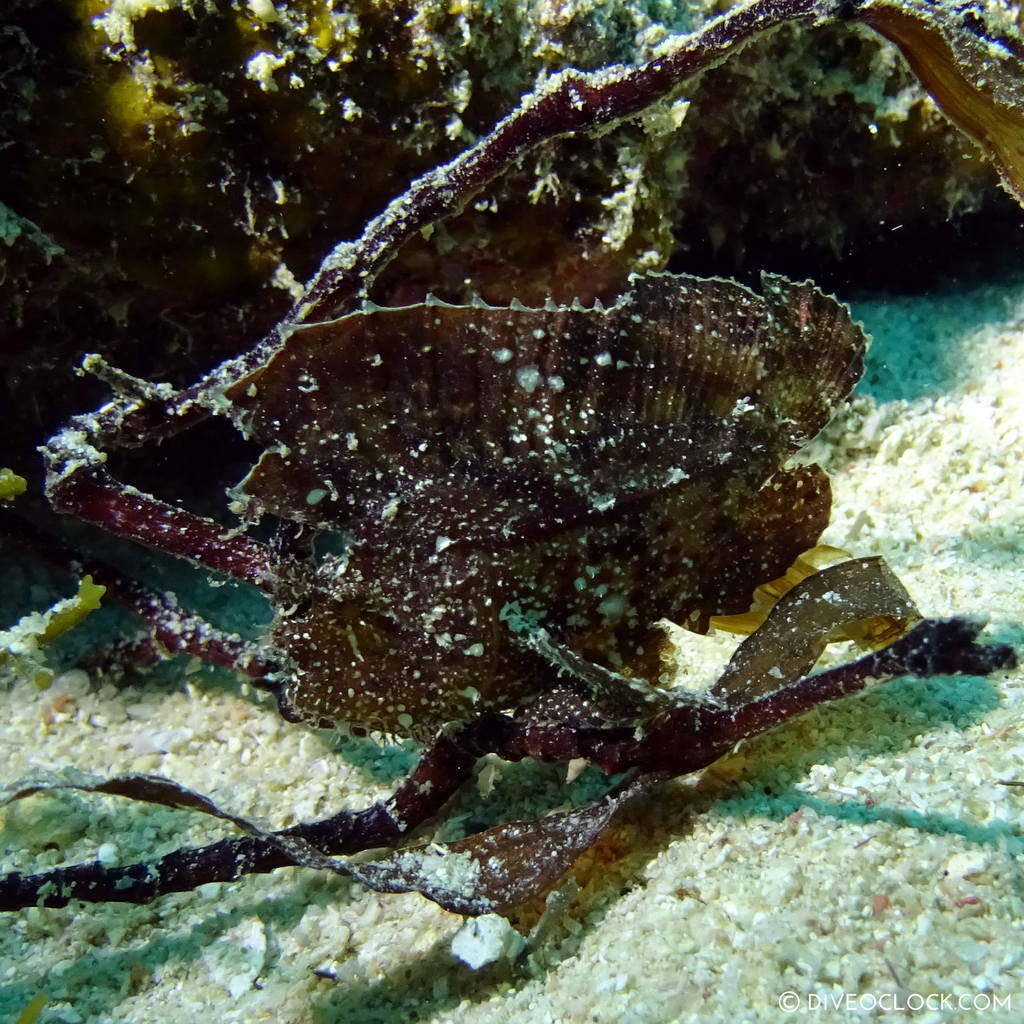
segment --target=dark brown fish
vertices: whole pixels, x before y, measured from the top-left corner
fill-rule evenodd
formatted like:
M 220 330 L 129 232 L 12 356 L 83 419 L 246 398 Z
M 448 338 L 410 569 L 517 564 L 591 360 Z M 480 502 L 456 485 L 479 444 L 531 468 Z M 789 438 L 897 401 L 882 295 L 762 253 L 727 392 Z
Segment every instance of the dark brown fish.
M 345 549 L 320 557 L 313 587 L 282 581 L 271 639 L 295 670 L 284 697 L 300 716 L 422 736 L 483 708 L 519 706 L 552 686 L 556 670 L 530 649 L 529 638 L 540 630 L 577 655 L 621 674 L 649 674 L 660 642 L 654 623 L 665 617 L 703 631 L 711 615 L 744 611 L 757 584 L 781 575 L 800 552 L 814 545 L 830 516 L 828 477 L 817 467 L 786 468 L 787 460 L 821 429 L 861 375 L 866 338 L 845 307 L 810 284 L 764 275 L 762 297 L 732 281 L 654 274 L 639 278 L 612 308 L 451 306 L 435 300 L 397 309 L 370 308 L 335 321 L 296 329 L 272 360 L 228 391 L 237 423 L 267 449 L 239 489 L 246 519 L 266 512 L 341 536 Z

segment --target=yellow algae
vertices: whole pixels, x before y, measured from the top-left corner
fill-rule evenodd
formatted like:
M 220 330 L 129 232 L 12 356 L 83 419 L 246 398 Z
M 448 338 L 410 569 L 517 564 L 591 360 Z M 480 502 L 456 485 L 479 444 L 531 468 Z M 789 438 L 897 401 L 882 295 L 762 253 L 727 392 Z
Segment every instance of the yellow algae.
M 712 616 L 710 624 L 713 628 L 738 635 L 750 635 L 763 624 L 778 601 L 798 584 L 823 569 L 852 558 L 850 553 L 841 548 L 828 545 L 818 545 L 801 554 L 787 570 L 784 576 L 761 585 L 755 589 L 751 606 L 747 612 L 730 615 Z M 890 644 L 905 634 L 913 623 L 913 619 L 884 615 L 846 623 L 835 631 L 832 640 L 851 640 L 864 649 L 877 650 Z
M 91 575 L 86 575 L 81 579 L 76 595 L 69 600 L 60 602 L 51 609 L 49 620 L 40 638 L 41 643 L 48 644 L 60 634 L 75 626 L 92 611 L 100 607 L 101 599 L 107 588 L 94 583 Z
M 27 481 L 22 477 L 15 473 L 10 468 L 0 468 L 0 500 L 11 500 L 26 491 L 27 487 Z
M 131 72 L 116 77 L 107 87 L 105 107 L 109 123 L 114 130 L 112 137 L 142 162 L 147 162 L 146 152 L 133 152 L 141 147 L 151 146 L 154 134 L 166 123 L 175 118 L 174 108 L 155 99 L 152 87 Z
M 58 636 L 79 624 L 89 613 L 98 608 L 106 587 L 94 583 L 91 575 L 85 575 L 79 583 L 75 596 L 56 602 L 48 611 L 32 613 L 22 617 L 10 630 L 0 631 L 0 666 L 14 667 L 31 678 L 37 687 L 44 690 L 52 680 L 54 672 L 44 662 L 42 649 Z

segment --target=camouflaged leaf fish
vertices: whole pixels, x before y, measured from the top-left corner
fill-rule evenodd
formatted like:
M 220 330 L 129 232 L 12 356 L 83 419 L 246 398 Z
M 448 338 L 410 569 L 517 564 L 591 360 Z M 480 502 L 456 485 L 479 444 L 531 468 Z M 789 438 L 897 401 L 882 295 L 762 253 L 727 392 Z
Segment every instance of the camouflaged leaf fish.
M 270 361 L 228 391 L 237 424 L 267 449 L 239 488 L 247 519 L 265 512 L 341 536 L 344 545 L 320 556 L 312 589 L 281 580 L 270 639 L 294 669 L 283 699 L 304 720 L 340 722 L 421 736 L 484 707 L 518 707 L 551 687 L 556 672 L 525 640 L 540 630 L 578 656 L 622 674 L 656 673 L 659 636 L 652 624 L 665 617 L 702 632 L 711 615 L 744 611 L 757 584 L 781 575 L 800 552 L 814 545 L 828 520 L 831 490 L 820 467 L 785 468 L 786 461 L 820 430 L 860 377 L 866 338 L 845 307 L 807 283 L 763 275 L 763 297 L 733 281 L 653 274 L 637 279 L 611 308 L 453 306 L 433 299 L 400 309 L 368 308 L 331 322 L 297 328 Z

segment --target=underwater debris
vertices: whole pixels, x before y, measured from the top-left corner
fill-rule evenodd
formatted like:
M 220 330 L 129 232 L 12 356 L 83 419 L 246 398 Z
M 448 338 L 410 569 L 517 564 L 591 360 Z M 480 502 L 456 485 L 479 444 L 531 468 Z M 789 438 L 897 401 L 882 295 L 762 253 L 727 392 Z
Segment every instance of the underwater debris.
M 830 509 L 827 478 L 817 468 L 785 469 L 782 463 L 821 428 L 860 375 L 864 337 L 843 306 L 813 287 L 766 274 L 762 297 L 730 281 L 656 275 L 639 278 L 613 307 L 451 306 L 433 301 L 393 310 L 359 304 L 404 241 L 460 208 L 483 186 L 542 140 L 605 127 L 639 112 L 758 33 L 789 21 L 861 16 L 843 4 L 762 1 L 731 12 L 642 67 L 557 74 L 465 154 L 419 178 L 352 242 L 332 249 L 285 321 L 254 348 L 184 391 L 136 388 L 73 422 L 47 444 L 48 493 L 55 506 L 116 533 L 254 584 L 276 605 L 262 684 L 276 692 L 285 716 L 436 736 L 414 771 L 386 802 L 271 834 L 167 780 L 142 776 L 15 785 L 8 799 L 65 785 L 213 813 L 248 833 L 198 850 L 176 850 L 154 864 L 87 864 L 0 879 L 0 910 L 91 901 L 147 902 L 163 894 L 295 864 L 341 871 L 382 892 L 415 891 L 466 915 L 504 911 L 549 888 L 598 837 L 620 807 L 660 778 L 704 768 L 741 740 L 820 703 L 903 674 L 988 673 L 1015 663 L 1008 646 L 977 643 L 980 622 L 921 619 L 902 586 L 878 558 L 849 559 L 802 577 L 779 598 L 708 693 L 676 693 L 658 685 L 659 640 L 650 623 L 668 613 L 699 632 L 713 615 L 741 613 L 756 585 L 772 582 L 817 541 Z M 373 863 L 343 858 L 376 847 L 394 847 L 442 808 L 489 751 L 507 759 L 585 760 L 630 777 L 604 799 L 566 814 L 498 826 L 448 845 L 404 848 Z M 116 481 L 105 468 L 105 450 L 169 437 L 211 414 L 225 415 L 266 449 L 234 498 L 243 523 L 234 531 Z M 808 675 L 825 644 L 837 634 L 891 638 L 899 639 L 850 663 Z M 192 618 L 179 646 L 224 661 L 220 637 Z M 272 545 L 246 531 L 265 512 L 282 521 Z M 132 607 L 174 646 L 163 606 Z M 313 535 L 326 529 L 343 535 L 343 553 L 316 553 Z M 965 75 L 952 89 L 984 95 L 987 85 Z M 979 141 L 998 160 L 997 146 L 982 132 Z M 931 26 L 931 6 L 913 14 Z
M 35 1024 L 46 1004 L 46 996 L 43 994 L 38 994 L 32 998 L 19 1015 L 14 1024 Z

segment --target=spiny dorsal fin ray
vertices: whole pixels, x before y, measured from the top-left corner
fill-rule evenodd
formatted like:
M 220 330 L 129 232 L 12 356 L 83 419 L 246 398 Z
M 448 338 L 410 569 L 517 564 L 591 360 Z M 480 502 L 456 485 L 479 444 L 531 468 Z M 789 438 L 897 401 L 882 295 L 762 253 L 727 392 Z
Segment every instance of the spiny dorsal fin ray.
M 263 443 L 287 447 L 289 461 L 274 472 L 253 471 L 244 490 L 273 512 L 320 522 L 330 503 L 312 510 L 308 480 L 324 478 L 322 490 L 349 496 L 353 510 L 363 502 L 364 487 L 402 497 L 408 509 L 428 500 L 458 501 L 459 490 L 470 488 L 477 504 L 493 502 L 520 523 L 564 523 L 688 480 L 723 479 L 733 474 L 761 482 L 822 427 L 860 375 L 866 340 L 844 306 L 805 283 L 765 275 L 763 297 L 733 281 L 654 273 L 636 279 L 614 306 L 495 307 L 455 306 L 432 299 L 422 304 L 355 314 L 295 333 L 264 368 L 234 388 L 229 397 Z

